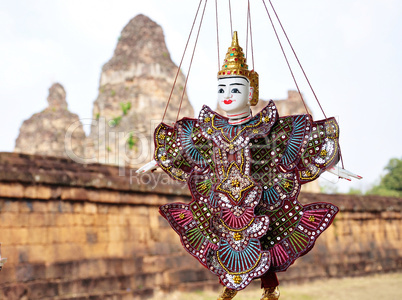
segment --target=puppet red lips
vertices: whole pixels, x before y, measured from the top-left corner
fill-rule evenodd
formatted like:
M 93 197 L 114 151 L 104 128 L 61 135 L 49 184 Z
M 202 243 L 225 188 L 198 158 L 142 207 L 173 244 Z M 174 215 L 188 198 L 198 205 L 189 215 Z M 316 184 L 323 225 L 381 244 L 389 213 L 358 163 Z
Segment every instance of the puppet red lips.
M 224 100 L 224 102 L 223 100 L 224 104 L 230 104 L 234 101 L 230 100 Z

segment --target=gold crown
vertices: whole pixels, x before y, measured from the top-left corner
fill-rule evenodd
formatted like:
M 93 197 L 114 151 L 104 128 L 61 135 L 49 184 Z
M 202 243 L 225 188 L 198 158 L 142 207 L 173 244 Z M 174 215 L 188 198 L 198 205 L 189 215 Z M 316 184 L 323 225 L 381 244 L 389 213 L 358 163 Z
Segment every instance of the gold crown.
M 228 49 L 224 62 L 221 69 L 218 73 L 218 78 L 230 77 L 237 76 L 241 76 L 246 78 L 250 81 L 250 85 L 254 90 L 252 99 L 250 102 L 251 105 L 257 105 L 259 97 L 258 73 L 253 70 L 248 70 L 248 66 L 246 63 L 246 59 L 242 49 L 239 45 L 238 40 L 237 31 L 234 31 L 231 45 Z

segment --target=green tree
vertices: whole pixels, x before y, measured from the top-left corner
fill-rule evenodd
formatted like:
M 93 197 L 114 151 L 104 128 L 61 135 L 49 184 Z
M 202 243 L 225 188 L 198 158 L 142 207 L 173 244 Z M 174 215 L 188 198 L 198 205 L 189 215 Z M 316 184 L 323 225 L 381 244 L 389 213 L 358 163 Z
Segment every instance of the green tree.
M 375 186 L 370 190 L 369 189 L 368 194 L 372 194 L 385 196 L 402 197 L 402 159 L 392 158 L 384 169 L 386 173 L 381 179 L 379 184 Z

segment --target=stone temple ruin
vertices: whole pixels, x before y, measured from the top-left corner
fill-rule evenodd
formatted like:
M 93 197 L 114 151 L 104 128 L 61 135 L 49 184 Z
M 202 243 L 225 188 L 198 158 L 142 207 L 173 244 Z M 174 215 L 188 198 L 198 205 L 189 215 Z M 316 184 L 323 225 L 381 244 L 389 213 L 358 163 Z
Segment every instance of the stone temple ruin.
M 34 154 L 66 157 L 65 137 L 69 127 L 73 125 L 75 129 L 71 134 L 71 151 L 80 156 L 84 156 L 84 147 L 86 137 L 81 123 L 77 115 L 68 111 L 66 99 L 66 92 L 61 84 L 55 83 L 49 88 L 48 107 L 41 112 L 35 114 L 23 123 L 20 129 L 20 133 L 16 141 L 14 152 L 30 154 Z

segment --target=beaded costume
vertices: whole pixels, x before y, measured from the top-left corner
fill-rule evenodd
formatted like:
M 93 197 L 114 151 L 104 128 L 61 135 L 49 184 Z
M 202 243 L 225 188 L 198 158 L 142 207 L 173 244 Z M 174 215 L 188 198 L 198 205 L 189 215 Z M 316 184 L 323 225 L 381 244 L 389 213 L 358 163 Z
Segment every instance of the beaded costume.
M 297 199 L 302 184 L 315 179 L 327 168 L 338 162 L 338 126 L 333 118 L 314 123 L 309 115 L 290 116 L 279 118 L 274 104 L 272 100 L 262 111 L 245 124 L 234 126 L 228 124 L 227 119 L 214 112 L 205 105 L 201 111 L 198 120 L 185 118 L 176 123 L 174 128 L 160 123 L 155 132 L 156 147 L 155 158 L 162 169 L 175 179 L 187 182 L 192 195 L 192 202 L 188 204 L 177 203 L 164 205 L 160 209 L 161 213 L 180 236 L 185 249 L 220 278 L 225 285 L 232 289 L 243 289 L 254 277 L 259 277 L 269 269 L 276 272 L 286 270 L 296 259 L 310 250 L 313 246 L 316 239 L 331 223 L 338 210 L 334 205 L 323 203 L 315 203 L 303 207 Z
M 184 248 L 203 265 L 219 277 L 220 281 L 229 289 L 238 290 L 244 289 L 252 279 L 263 276 L 267 271 L 274 272 L 284 271 L 299 257 L 311 250 L 317 238 L 332 222 L 338 210 L 336 206 L 326 203 L 315 203 L 304 206 L 297 200 L 302 184 L 315 180 L 323 172 L 339 161 L 338 126 L 334 118 L 314 122 L 309 114 L 280 117 L 272 100 L 264 109 L 244 124 L 230 125 L 227 118 L 204 106 L 197 119 L 185 118 L 175 123 L 174 128 L 162 123 L 155 129 L 155 159 L 160 167 L 174 179 L 187 182 L 193 199 L 189 204 L 174 203 L 161 206 L 160 211 L 180 237 Z M 247 66 L 244 58 L 240 58 L 241 69 L 227 68 L 233 56 L 238 60 L 243 49 L 233 43 L 229 50 L 220 76 L 239 75 Z M 258 74 L 248 71 L 254 88 L 258 90 Z

